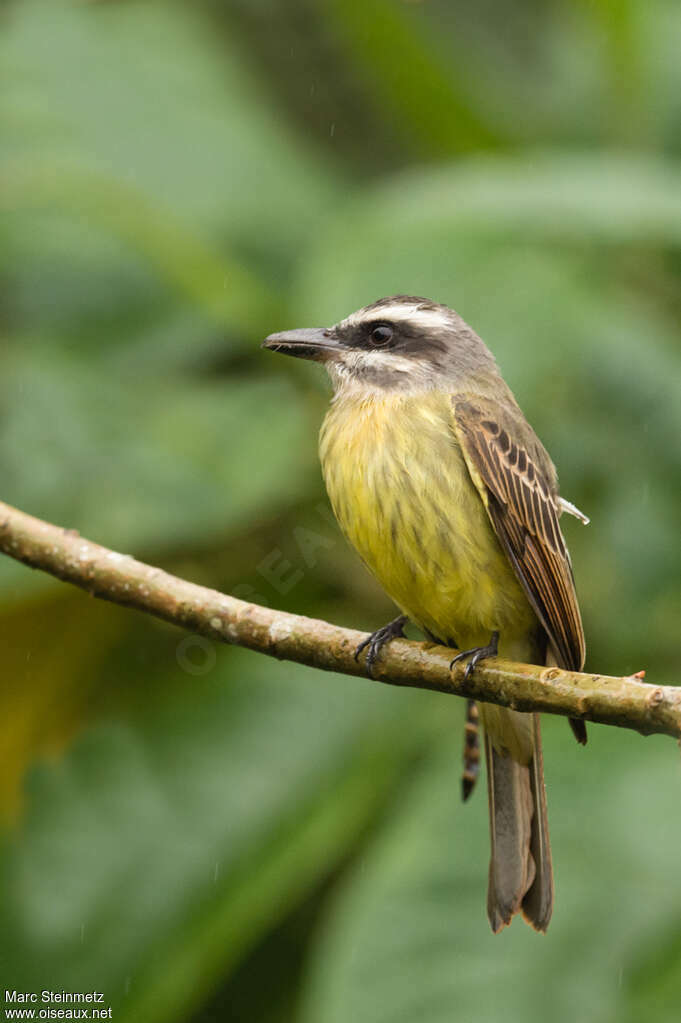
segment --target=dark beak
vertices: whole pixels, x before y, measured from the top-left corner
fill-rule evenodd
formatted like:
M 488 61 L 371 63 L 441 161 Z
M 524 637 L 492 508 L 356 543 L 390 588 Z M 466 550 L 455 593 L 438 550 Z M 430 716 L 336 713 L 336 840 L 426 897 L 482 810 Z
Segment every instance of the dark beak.
M 265 339 L 261 347 L 292 356 L 320 361 L 325 361 L 335 353 L 345 348 L 334 336 L 333 331 L 325 328 L 302 328 L 295 330 L 272 334 Z

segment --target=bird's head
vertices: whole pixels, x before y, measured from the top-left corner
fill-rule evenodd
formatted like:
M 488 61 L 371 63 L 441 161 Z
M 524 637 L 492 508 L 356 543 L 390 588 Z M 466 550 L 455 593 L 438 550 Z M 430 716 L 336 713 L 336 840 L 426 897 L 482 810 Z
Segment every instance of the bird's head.
M 304 328 L 272 334 L 263 342 L 263 347 L 294 356 L 324 363 L 337 391 L 346 388 L 367 390 L 416 391 L 452 386 L 473 375 L 496 370 L 493 357 L 482 341 L 453 309 L 424 298 L 400 295 L 381 299 L 353 313 L 330 328 Z

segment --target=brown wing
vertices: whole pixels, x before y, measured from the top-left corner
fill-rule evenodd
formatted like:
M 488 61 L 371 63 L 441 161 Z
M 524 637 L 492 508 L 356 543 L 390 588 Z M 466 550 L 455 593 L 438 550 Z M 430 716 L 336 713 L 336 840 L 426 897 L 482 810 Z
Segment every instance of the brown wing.
M 457 433 L 471 475 L 480 492 L 497 535 L 512 563 L 517 576 L 546 632 L 559 664 L 569 670 L 581 670 L 585 655 L 585 642 L 569 556 L 560 530 L 557 486 L 555 472 L 548 456 L 520 413 L 484 398 L 474 400 L 453 397 Z

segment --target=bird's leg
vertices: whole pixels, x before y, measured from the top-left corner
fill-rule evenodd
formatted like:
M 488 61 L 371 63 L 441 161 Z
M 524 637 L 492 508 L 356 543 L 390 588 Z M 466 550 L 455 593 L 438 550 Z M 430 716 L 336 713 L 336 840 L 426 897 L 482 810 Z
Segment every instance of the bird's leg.
M 356 661 L 364 649 L 368 647 L 366 658 L 366 664 L 369 675 L 373 674 L 373 666 L 384 644 L 395 638 L 400 637 L 404 638 L 403 628 L 408 620 L 407 615 L 400 615 L 395 619 L 372 633 L 363 641 L 359 644 L 355 651 L 354 656 Z
M 480 661 L 488 657 L 496 657 L 498 654 L 498 646 L 499 632 L 494 630 L 489 642 L 486 646 L 477 647 L 462 651 L 454 657 L 450 664 L 450 671 L 456 662 L 469 657 L 469 659 L 464 675 L 464 679 L 468 679 L 475 668 Z

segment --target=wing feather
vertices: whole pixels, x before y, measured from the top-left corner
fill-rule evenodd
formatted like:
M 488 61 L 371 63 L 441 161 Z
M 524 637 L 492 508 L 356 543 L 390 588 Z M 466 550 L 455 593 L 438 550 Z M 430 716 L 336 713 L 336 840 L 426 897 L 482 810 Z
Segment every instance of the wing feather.
M 570 670 L 582 670 L 585 654 L 585 641 L 569 556 L 559 525 L 560 506 L 555 471 L 547 454 L 517 408 L 506 407 L 486 398 L 453 396 L 456 429 L 471 476 L 480 492 L 497 535 L 544 629 L 560 665 Z

